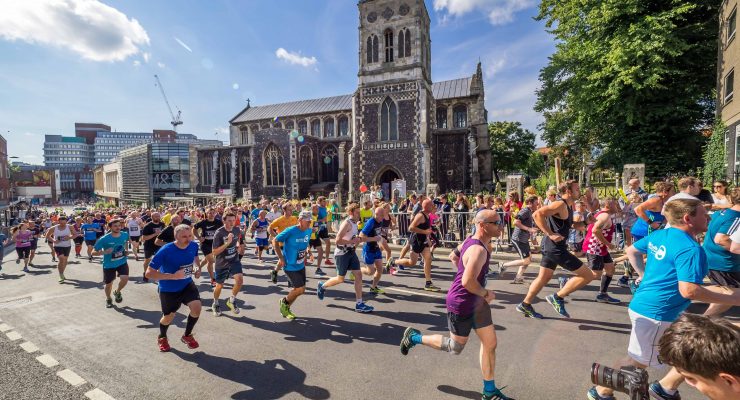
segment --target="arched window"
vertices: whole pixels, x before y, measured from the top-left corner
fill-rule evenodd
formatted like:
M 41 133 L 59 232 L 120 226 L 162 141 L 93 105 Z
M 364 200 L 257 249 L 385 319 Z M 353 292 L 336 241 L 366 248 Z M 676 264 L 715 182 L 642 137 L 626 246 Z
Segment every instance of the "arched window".
M 298 122 L 298 131 L 300 135 L 308 135 L 307 122 L 306 120 L 302 120 Z
M 372 51 L 373 59 L 372 63 L 377 63 L 378 61 L 379 47 L 379 41 L 377 36 L 373 35 Z
M 239 166 L 239 178 L 240 184 L 244 185 L 249 183 L 251 174 L 251 167 L 248 156 L 244 156 L 240 159 Z
M 338 119 L 339 136 L 347 136 L 349 133 L 349 121 L 347 117 L 343 116 Z
M 438 129 L 446 129 L 447 127 L 447 108 L 445 107 L 438 107 L 436 110 L 436 124 Z
M 405 30 L 401 29 L 398 34 L 398 57 L 399 59 L 404 57 L 405 41 L 404 39 L 405 35 Z
M 329 137 L 333 137 L 335 136 L 334 123 L 334 119 L 332 118 L 327 118 L 324 122 L 324 137 L 328 138 Z
M 322 149 L 320 158 L 321 168 L 321 179 L 325 182 L 338 182 L 338 178 L 339 164 L 337 148 L 333 145 L 327 145 Z
M 248 142 L 248 131 L 247 127 L 244 127 L 244 126 L 240 128 L 241 140 L 241 144 L 247 144 Z
M 410 57 L 411 55 L 411 34 L 410 32 L 407 28 L 405 31 L 405 57 Z
M 285 186 L 284 171 L 284 163 L 281 150 L 275 144 L 269 144 L 265 150 L 264 155 L 264 164 L 265 186 Z
M 373 63 L 373 35 L 369 36 L 368 35 L 366 46 L 366 63 L 369 64 Z
M 200 176 L 201 184 L 207 186 L 212 184 L 212 160 L 210 155 L 204 155 L 205 158 L 201 160 L 200 166 L 200 170 L 201 174 Z
M 231 168 L 230 157 L 225 157 L 221 159 L 220 166 L 220 181 L 221 185 L 231 185 Z
M 387 141 L 398 140 L 397 106 L 389 97 L 381 104 L 380 123 L 380 141 Z
M 294 122 L 291 120 L 285 123 L 285 129 L 292 130 L 294 129 Z
M 321 135 L 321 124 L 319 119 L 316 119 L 311 121 L 311 135 L 315 137 L 320 137 Z
M 453 120 L 455 128 L 463 128 L 467 127 L 467 110 L 466 106 L 462 105 L 458 105 L 453 108 Z
M 394 62 L 394 35 L 392 30 L 388 29 L 384 32 L 385 42 L 385 62 Z
M 299 170 L 301 178 L 307 179 L 311 179 L 315 177 L 314 168 L 314 162 L 313 151 L 310 146 L 305 145 L 300 147 L 299 154 Z

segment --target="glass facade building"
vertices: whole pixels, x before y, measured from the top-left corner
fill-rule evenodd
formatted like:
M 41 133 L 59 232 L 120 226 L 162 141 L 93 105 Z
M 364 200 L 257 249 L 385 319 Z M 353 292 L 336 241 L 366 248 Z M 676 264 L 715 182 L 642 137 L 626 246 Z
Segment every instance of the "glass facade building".
M 151 143 L 130 148 L 120 152 L 122 181 L 121 200 L 127 203 L 146 203 L 150 205 L 161 203 L 162 197 L 182 196 L 191 191 L 190 172 L 190 145 L 178 143 Z

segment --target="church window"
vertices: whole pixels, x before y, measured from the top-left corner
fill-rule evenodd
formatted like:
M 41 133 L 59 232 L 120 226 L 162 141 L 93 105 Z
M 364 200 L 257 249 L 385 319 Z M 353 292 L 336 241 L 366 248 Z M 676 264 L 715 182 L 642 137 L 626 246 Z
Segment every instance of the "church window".
M 372 63 L 377 63 L 378 61 L 379 47 L 379 41 L 377 36 L 373 34 L 372 53 L 373 59 Z
M 403 29 L 401 29 L 398 34 L 398 57 L 399 59 L 404 57 L 404 53 L 405 43 L 404 39 L 405 33 Z
M 220 181 L 221 185 L 231 185 L 231 168 L 230 157 L 225 157 L 221 159 L 220 168 Z
M 299 164 L 300 174 L 301 178 L 314 178 L 314 166 L 313 153 L 312 149 L 308 146 L 305 145 L 300 147 L 299 154 Z
M 248 131 L 246 127 L 242 127 L 240 128 L 241 140 L 241 144 L 247 144 L 248 140 Z
M 436 109 L 436 114 L 437 128 L 440 129 L 446 129 L 447 127 L 447 108 L 445 107 L 440 107 Z
M 335 135 L 334 126 L 334 122 L 333 118 L 329 118 L 324 121 L 324 137 L 334 137 Z
M 467 110 L 466 106 L 462 105 L 458 105 L 453 108 L 453 119 L 455 128 L 463 128 L 467 127 Z
M 405 48 L 404 46 L 405 52 L 405 57 L 410 57 L 411 55 L 411 34 L 410 32 L 407 28 L 405 31 Z
M 239 169 L 240 184 L 247 184 L 250 180 L 251 171 L 250 170 L 250 163 L 248 157 L 243 156 L 240 161 L 239 165 L 240 171 Z
M 347 136 L 349 132 L 349 122 L 347 117 L 341 116 L 338 121 L 339 132 L 339 136 Z
M 385 62 L 394 62 L 394 35 L 392 30 L 388 29 L 384 32 L 385 40 Z
M 259 126 L 255 124 L 256 125 L 251 125 L 250 128 L 251 132 L 254 133 L 260 130 Z
M 320 162 L 322 175 L 322 181 L 327 182 L 338 182 L 338 176 L 339 164 L 337 148 L 333 145 L 327 145 L 322 149 Z
M 378 62 L 378 37 L 375 35 L 370 35 L 367 40 L 366 47 L 366 62 L 369 64 Z
M 386 99 L 381 106 L 380 121 L 380 141 L 387 141 L 398 140 L 398 117 L 396 104 L 389 98 Z
M 321 133 L 321 125 L 320 120 L 316 119 L 311 122 L 311 135 L 316 137 L 320 137 Z
M 398 34 L 398 58 L 411 57 L 411 35 L 409 29 L 401 29 Z
M 307 135 L 308 131 L 307 128 L 307 124 L 306 120 L 300 120 L 298 124 L 298 131 L 300 135 Z
M 284 169 L 284 165 L 282 153 L 276 145 L 270 144 L 265 150 L 264 156 L 265 186 L 285 186 Z
M 201 185 L 212 185 L 212 160 L 209 156 L 201 161 Z
M 285 129 L 291 130 L 294 129 L 294 123 L 293 121 L 289 121 L 285 123 Z

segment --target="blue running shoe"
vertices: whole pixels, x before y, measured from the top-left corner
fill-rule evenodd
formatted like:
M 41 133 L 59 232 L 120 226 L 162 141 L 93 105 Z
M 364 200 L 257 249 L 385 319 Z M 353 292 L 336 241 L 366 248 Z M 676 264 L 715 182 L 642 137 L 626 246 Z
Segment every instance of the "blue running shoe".
M 356 312 L 363 313 L 369 313 L 373 311 L 374 309 L 374 307 L 366 305 L 363 301 L 362 303 L 357 303 L 355 309 Z
M 496 388 L 493 392 L 483 392 L 482 395 L 481 399 L 484 400 L 513 400 L 502 393 L 500 389 Z
M 568 318 L 570 318 L 570 316 L 567 312 L 565 308 L 564 302 L 561 298 L 560 300 L 556 299 L 554 295 L 549 295 L 545 298 L 547 302 L 551 304 L 555 311 L 561 315 L 562 316 Z
M 680 394 L 678 391 L 672 395 L 665 392 L 665 391 L 657 380 L 649 385 L 649 393 L 651 398 L 663 400 L 681 400 Z
M 587 393 L 587 398 L 590 400 L 612 400 L 616 399 L 612 396 L 607 396 L 607 397 L 599 395 L 596 389 L 596 387 L 592 387 Z
M 324 298 L 325 291 L 323 287 L 323 282 L 319 282 L 317 286 L 317 296 L 319 300 L 323 300 Z
M 411 337 L 415 335 L 419 335 L 422 333 L 414 328 L 408 327 L 404 331 L 400 345 L 400 350 L 403 355 L 407 355 L 410 349 L 414 347 L 416 344 L 412 342 Z
M 602 303 L 613 304 L 619 304 L 622 302 L 621 301 L 608 295 L 607 293 L 600 293 L 595 298 L 596 302 Z
M 617 282 L 617 284 L 618 286 L 624 288 L 629 288 L 629 278 L 626 276 L 621 276 Z
M 532 306 L 530 305 L 525 305 L 521 303 L 516 306 L 516 311 L 520 312 L 521 313 L 526 317 L 530 318 L 541 319 L 543 318 L 542 314 L 536 312 Z

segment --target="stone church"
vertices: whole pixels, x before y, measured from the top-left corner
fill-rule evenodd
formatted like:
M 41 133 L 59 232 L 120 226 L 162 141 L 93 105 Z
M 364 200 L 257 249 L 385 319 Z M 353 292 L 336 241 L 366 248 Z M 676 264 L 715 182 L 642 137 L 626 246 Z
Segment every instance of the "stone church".
M 230 147 L 198 149 L 196 189 L 200 192 L 223 192 L 246 198 L 283 196 L 305 197 L 310 193 L 327 193 L 338 190 L 343 198 L 357 198 L 360 185 L 381 185 L 386 196 L 390 193 L 390 183 L 398 179 L 405 181 L 407 191 L 425 192 L 429 189 L 476 191 L 491 184 L 492 175 L 487 130 L 487 112 L 484 105 L 484 87 L 480 62 L 470 76 L 432 83 L 430 18 L 423 0 L 362 0 L 358 3 L 359 13 L 358 87 L 354 93 L 332 97 L 267 105 L 249 105 L 230 120 Z

